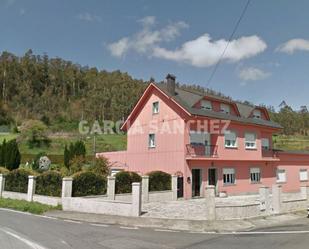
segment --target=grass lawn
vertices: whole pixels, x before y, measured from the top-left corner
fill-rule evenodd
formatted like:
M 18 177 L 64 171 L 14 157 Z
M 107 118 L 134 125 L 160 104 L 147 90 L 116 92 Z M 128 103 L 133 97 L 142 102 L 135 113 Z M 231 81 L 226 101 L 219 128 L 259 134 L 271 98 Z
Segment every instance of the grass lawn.
M 28 202 L 24 200 L 16 200 L 4 198 L 0 198 L 0 208 L 5 208 L 12 209 L 20 211 L 27 212 L 35 214 L 42 214 L 48 211 L 53 210 L 59 210 L 63 209 L 59 206 L 55 207 L 39 203 L 35 202 Z

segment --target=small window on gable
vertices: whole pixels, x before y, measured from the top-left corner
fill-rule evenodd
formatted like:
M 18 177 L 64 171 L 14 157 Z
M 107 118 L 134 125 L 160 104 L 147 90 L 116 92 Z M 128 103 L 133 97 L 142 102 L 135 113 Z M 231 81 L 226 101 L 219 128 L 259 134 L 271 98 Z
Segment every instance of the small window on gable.
M 220 111 L 223 113 L 230 114 L 230 106 L 226 104 L 222 103 L 220 105 Z
M 149 134 L 149 138 L 148 143 L 149 148 L 155 148 L 156 146 L 155 138 L 155 134 Z
M 260 119 L 261 117 L 261 110 L 255 109 L 253 112 L 253 118 L 255 118 Z
M 201 109 L 212 110 L 212 106 L 211 101 L 207 100 L 202 100 L 201 103 Z
M 308 173 L 306 169 L 300 169 L 299 175 L 300 179 L 300 181 L 308 181 Z
M 157 101 L 155 102 L 153 102 L 152 109 L 152 113 L 155 114 L 159 113 L 159 102 Z

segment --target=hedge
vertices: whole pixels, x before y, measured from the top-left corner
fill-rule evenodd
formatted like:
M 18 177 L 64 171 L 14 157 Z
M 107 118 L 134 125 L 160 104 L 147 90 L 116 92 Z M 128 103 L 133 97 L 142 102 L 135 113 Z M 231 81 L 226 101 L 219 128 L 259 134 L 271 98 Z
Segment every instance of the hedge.
M 129 193 L 133 192 L 132 191 L 132 183 L 135 182 L 141 182 L 141 176 L 134 172 L 124 171 L 120 171 L 122 172 L 118 172 L 115 177 L 116 177 L 115 184 L 116 184 L 115 189 L 116 187 L 116 194 Z
M 148 172 L 149 178 L 149 191 L 160 191 L 171 190 L 171 175 L 167 173 L 160 171 L 154 171 L 149 173 Z
M 47 171 L 39 175 L 36 179 L 36 194 L 40 195 L 53 196 L 59 197 L 61 196 L 62 186 L 62 177 L 60 172 L 54 171 Z
M 79 172 L 73 175 L 73 185 L 72 196 L 74 197 L 92 195 L 102 195 L 106 194 L 107 182 L 105 177 L 104 179 L 104 177 L 88 171 L 83 171 L 85 172 Z
M 5 186 L 5 190 L 8 191 L 16 192 L 27 193 L 28 183 L 28 177 L 29 175 L 33 175 L 33 172 L 30 171 L 25 169 L 17 169 L 10 172 L 6 175 Z

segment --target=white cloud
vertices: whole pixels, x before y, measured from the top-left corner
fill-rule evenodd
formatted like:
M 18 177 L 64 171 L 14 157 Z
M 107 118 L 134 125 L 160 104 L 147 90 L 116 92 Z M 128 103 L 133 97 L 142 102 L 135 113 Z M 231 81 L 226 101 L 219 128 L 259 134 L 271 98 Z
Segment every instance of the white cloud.
M 77 15 L 77 18 L 80 20 L 90 22 L 101 22 L 102 20 L 103 19 L 99 16 L 85 12 L 86 13 L 81 13 Z
M 270 73 L 268 72 L 264 72 L 263 70 L 253 67 L 249 67 L 241 69 L 238 75 L 240 79 L 241 79 L 244 81 L 253 81 L 262 80 L 270 76 Z
M 280 45 L 276 50 L 276 51 L 283 52 L 288 54 L 292 54 L 296 51 L 298 50 L 301 51 L 309 51 L 309 40 L 301 39 L 292 39 Z
M 155 17 L 149 16 L 138 21 L 142 24 L 142 30 L 128 37 L 124 37 L 117 41 L 112 43 L 107 46 L 113 56 L 118 57 L 123 57 L 127 52 L 131 50 L 136 52 L 140 54 L 148 54 L 150 57 L 153 53 L 154 48 L 158 46 L 162 42 L 166 42 L 174 40 L 179 35 L 181 30 L 188 27 L 186 23 L 182 21 L 168 24 L 167 26 L 161 29 L 152 29 L 155 25 L 156 21 Z
M 196 39 L 187 42 L 182 45 L 181 48 L 172 51 L 164 48 L 159 47 L 155 48 L 154 52 L 154 56 L 165 59 L 180 62 L 184 62 L 192 65 L 198 67 L 208 67 L 213 65 L 217 63 L 221 56 L 226 46 L 228 41 L 222 39 L 214 41 L 210 38 L 209 34 L 204 34 Z M 242 37 L 231 41 L 225 53 L 222 57 L 222 61 L 233 62 L 239 61 L 256 55 L 262 52 L 266 49 L 267 45 L 262 39 L 257 36 L 250 36 L 246 37 Z
M 171 50 L 167 49 L 162 46 L 162 42 L 170 42 L 180 35 L 182 30 L 189 27 L 186 23 L 182 21 L 171 23 L 160 29 L 155 29 L 156 21 L 155 16 L 148 16 L 138 21 L 142 24 L 142 29 L 138 32 L 130 36 L 124 37 L 119 40 L 112 43 L 107 46 L 113 56 L 118 57 L 122 57 L 131 50 L 140 54 L 145 54 L 150 57 L 154 57 L 189 64 L 198 67 L 208 67 L 217 63 L 221 56 L 228 42 L 229 41 L 223 39 L 217 40 L 212 40 L 209 34 L 205 34 L 193 40 L 188 41 L 182 44 L 179 49 Z M 267 47 L 266 43 L 258 36 L 252 35 L 254 36 L 241 37 L 231 41 L 225 53 L 222 57 L 222 60 L 228 62 L 235 62 L 252 57 L 264 51 Z

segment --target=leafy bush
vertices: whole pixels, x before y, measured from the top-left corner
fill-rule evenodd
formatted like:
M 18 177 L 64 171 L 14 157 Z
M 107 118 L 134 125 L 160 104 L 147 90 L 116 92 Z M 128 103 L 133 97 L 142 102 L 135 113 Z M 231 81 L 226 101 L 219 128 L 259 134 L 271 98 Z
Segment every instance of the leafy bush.
M 85 160 L 86 153 L 86 149 L 85 144 L 83 141 L 79 140 L 74 143 L 70 143 L 69 147 L 68 148 L 65 144 L 64 153 L 64 163 L 66 167 L 69 167 L 71 163 L 72 159 L 73 159 L 76 157 L 84 158 Z
M 84 172 L 79 172 L 74 175 L 73 176 L 73 189 L 72 193 L 73 197 L 83 196 L 92 195 L 101 195 L 106 194 L 107 183 L 105 178 L 103 176 L 97 175 L 91 172 L 87 171 L 82 171 Z
M 107 177 L 109 173 L 109 164 L 108 160 L 104 157 L 99 157 L 101 158 L 95 158 L 95 159 L 91 166 L 89 167 L 89 171 L 94 173 L 98 175 L 103 175 L 101 176 Z
M 149 178 L 149 191 L 158 191 L 171 190 L 171 175 L 167 173 L 160 171 L 154 171 L 149 173 L 148 172 Z
M 5 169 L 7 168 L 1 167 L 0 168 L 0 174 L 5 174 L 5 176 L 8 172 L 9 174 L 9 170 Z
M 127 193 L 131 193 L 132 191 L 132 183 L 135 182 L 141 182 L 141 176 L 134 172 L 124 171 L 120 171 L 122 172 L 118 172 L 115 177 L 116 177 L 116 194 Z
M 61 196 L 62 184 L 62 178 L 61 173 L 60 173 L 56 171 L 46 171 L 37 177 L 36 182 L 36 194 L 43 195 L 52 196 L 56 196 L 60 197 Z
M 8 191 L 19 192 L 23 193 L 27 193 L 28 183 L 28 176 L 33 174 L 34 173 L 29 170 L 23 169 L 17 169 L 10 172 L 6 175 L 5 186 L 5 190 Z

